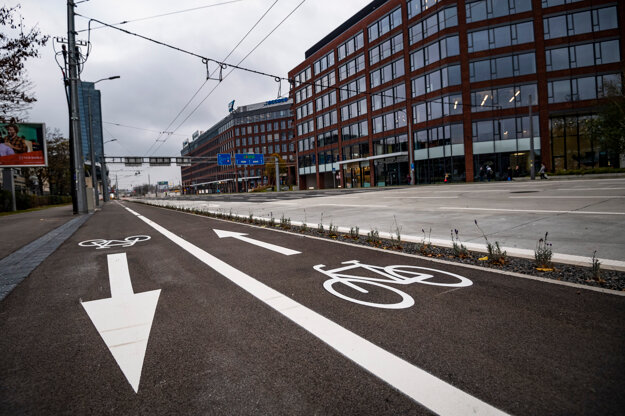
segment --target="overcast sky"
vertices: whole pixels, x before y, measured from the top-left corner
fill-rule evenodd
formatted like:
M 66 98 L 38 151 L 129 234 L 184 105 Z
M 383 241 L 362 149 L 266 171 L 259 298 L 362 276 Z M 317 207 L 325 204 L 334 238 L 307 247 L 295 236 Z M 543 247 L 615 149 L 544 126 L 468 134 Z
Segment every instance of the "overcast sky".
M 171 156 L 179 155 L 184 140 L 197 130 L 205 130 L 227 115 L 227 105 L 232 100 L 239 106 L 277 98 L 278 84 L 274 79 L 235 70 L 206 98 L 218 82 L 206 79 L 206 68 L 201 60 L 110 28 L 92 29 L 90 38 L 92 49 L 81 76 L 82 81 L 94 81 L 116 75 L 121 79 L 99 82 L 96 87 L 101 90 L 105 140 L 118 139 L 105 145 L 105 154 L 113 156 L 150 156 L 160 132 L 174 130 L 174 134 L 161 136 L 166 140 L 154 155 Z M 260 17 L 271 7 L 276 0 L 181 0 L 174 2 L 162 0 L 90 0 L 78 5 L 76 13 L 112 24 L 128 21 L 122 28 L 210 58 L 223 60 Z M 289 71 L 303 60 L 306 50 L 366 5 L 371 0 L 305 0 L 301 6 L 240 65 L 286 78 Z M 47 127 L 59 129 L 68 135 L 68 114 L 61 72 L 54 59 L 53 42 L 42 50 L 42 58 L 29 60 L 26 65 L 29 77 L 34 84 L 38 101 L 29 112 L 29 122 L 45 122 Z M 11 6 L 21 3 L 21 11 L 27 28 L 37 24 L 43 33 L 56 37 L 67 37 L 67 15 L 66 0 L 7 0 L 4 5 Z M 279 0 L 226 62 L 236 64 L 245 56 L 299 4 L 302 0 Z M 166 180 L 178 184 L 180 180 L 180 168 L 140 168 L 141 175 L 133 174 L 137 170 L 117 165 L 109 165 L 113 179 L 117 171 L 121 189 L 147 182 L 149 173 L 151 182 Z M 87 29 L 88 19 L 76 17 L 76 30 Z M 199 93 L 177 120 L 173 120 L 199 88 Z M 197 10 L 148 19 L 144 18 L 193 8 Z M 79 33 L 78 39 L 87 41 L 88 31 Z M 282 83 L 282 95 L 288 94 L 288 83 Z M 192 110 L 204 99 L 203 103 L 191 114 Z M 117 126 L 109 123 L 121 124 L 135 128 Z M 92 21 L 92 28 L 101 26 Z

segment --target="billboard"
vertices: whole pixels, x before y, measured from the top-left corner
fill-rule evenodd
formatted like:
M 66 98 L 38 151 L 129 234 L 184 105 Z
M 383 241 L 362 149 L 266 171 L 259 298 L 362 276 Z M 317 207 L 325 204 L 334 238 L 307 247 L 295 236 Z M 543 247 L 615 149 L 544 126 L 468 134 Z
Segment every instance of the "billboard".
M 42 123 L 0 123 L 0 167 L 40 167 L 47 166 L 47 151 L 45 139 L 45 125 Z

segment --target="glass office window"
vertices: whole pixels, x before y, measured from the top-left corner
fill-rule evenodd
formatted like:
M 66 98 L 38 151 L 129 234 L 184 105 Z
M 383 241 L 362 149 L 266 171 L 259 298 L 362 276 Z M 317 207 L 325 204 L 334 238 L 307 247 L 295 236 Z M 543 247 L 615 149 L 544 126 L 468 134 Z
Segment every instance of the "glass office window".
M 377 21 L 372 25 L 368 29 L 368 37 L 370 43 L 379 37 L 387 33 L 391 30 L 401 25 L 401 8 L 398 8 L 393 11 L 387 15 Z
M 505 16 L 528 11 L 532 9 L 531 4 L 531 0 L 479 0 L 466 3 L 466 7 L 467 23 L 474 22 L 497 17 Z
M 543 18 L 544 31 L 545 39 L 550 39 L 612 29 L 618 27 L 618 11 L 616 6 L 611 6 L 602 8 L 577 12 L 571 12 L 555 16 L 551 16 Z
M 574 82 L 574 85 L 576 80 L 577 96 L 573 98 L 579 100 L 596 99 L 597 97 L 596 80 L 594 76 L 590 77 L 578 78 L 572 81 Z
M 418 42 L 447 28 L 457 26 L 457 7 L 449 7 L 451 8 L 444 9 L 418 22 L 409 28 L 409 33 L 410 45 Z

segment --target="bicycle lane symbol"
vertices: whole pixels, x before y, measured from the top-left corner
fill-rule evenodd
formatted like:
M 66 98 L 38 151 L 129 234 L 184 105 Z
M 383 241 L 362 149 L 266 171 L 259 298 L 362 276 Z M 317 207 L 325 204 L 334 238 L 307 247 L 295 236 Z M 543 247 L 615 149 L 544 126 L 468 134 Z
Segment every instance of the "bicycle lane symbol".
M 135 236 L 129 236 L 122 240 L 117 240 L 95 239 L 83 241 L 77 244 L 82 247 L 96 247 L 96 249 L 104 249 L 116 247 L 129 247 L 134 246 L 137 242 L 141 242 L 146 241 L 151 239 L 151 237 L 147 235 L 137 235 Z
M 401 309 L 408 308 L 414 305 L 414 299 L 408 294 L 389 284 L 399 285 L 422 284 L 449 287 L 468 287 L 474 283 L 465 277 L 452 273 L 430 268 L 406 265 L 377 266 L 361 263 L 357 260 L 351 260 L 342 262 L 345 266 L 329 270 L 323 270 L 326 266 L 322 264 L 314 265 L 314 269 L 330 277 L 323 285 L 326 290 L 337 297 L 359 304 L 372 307 L 390 309 Z M 342 293 L 335 288 L 342 285 L 359 293 L 366 294 L 370 293 L 365 286 L 372 286 L 390 291 L 400 296 L 401 301 L 394 303 L 382 303 L 370 302 L 347 295 L 344 287 Z M 350 274 L 346 272 L 361 268 L 369 271 L 368 276 Z

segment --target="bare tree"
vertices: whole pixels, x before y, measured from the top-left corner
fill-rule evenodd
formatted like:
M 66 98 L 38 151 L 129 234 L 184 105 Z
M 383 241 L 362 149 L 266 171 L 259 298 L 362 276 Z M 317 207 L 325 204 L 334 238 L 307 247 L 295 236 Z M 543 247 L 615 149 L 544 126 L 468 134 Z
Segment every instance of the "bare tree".
M 23 18 L 19 13 L 20 5 L 12 7 L 0 6 L 0 120 L 20 119 L 24 117 L 27 111 L 36 100 L 34 95 L 32 83 L 28 80 L 24 62 L 29 58 L 39 57 L 39 48 L 45 46 L 50 36 L 42 35 L 36 26 L 29 29 L 25 27 Z

